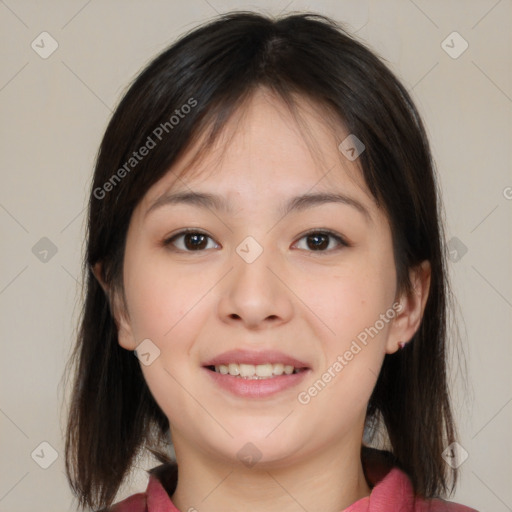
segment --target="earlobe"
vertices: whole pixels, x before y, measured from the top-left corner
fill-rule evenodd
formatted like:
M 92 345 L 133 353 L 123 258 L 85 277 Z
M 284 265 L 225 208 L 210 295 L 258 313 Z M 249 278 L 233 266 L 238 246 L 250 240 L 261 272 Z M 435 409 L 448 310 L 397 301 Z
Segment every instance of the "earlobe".
M 400 298 L 401 307 L 391 327 L 386 347 L 386 353 L 390 354 L 394 353 L 410 341 L 419 328 L 422 320 L 430 289 L 431 273 L 431 269 L 430 262 L 425 260 L 419 265 L 410 270 L 409 274 L 412 290 L 408 293 L 404 293 Z
M 119 345 L 128 350 L 135 350 L 136 346 L 133 337 L 130 323 L 118 293 L 110 290 L 104 280 L 103 273 L 102 263 L 98 262 L 91 269 L 95 277 L 105 293 L 110 309 L 111 314 L 117 327 Z

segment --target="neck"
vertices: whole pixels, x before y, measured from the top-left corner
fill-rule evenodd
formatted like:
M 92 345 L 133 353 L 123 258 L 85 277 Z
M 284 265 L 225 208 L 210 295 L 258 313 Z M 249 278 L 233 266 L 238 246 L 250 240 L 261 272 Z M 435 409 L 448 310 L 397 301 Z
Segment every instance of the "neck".
M 365 478 L 360 457 L 360 447 L 354 444 L 337 447 L 330 446 L 322 453 L 315 453 L 314 457 L 303 457 L 301 461 L 295 461 L 291 464 L 259 463 L 250 468 L 238 463 L 227 461 L 223 462 L 182 443 L 183 439 L 173 436 L 179 471 L 178 485 L 171 499 L 178 509 L 185 511 L 218 512 L 226 510 L 244 510 L 244 512 L 254 512 L 264 510 L 268 512 L 302 512 L 306 510 L 321 510 L 325 512 L 340 512 L 358 500 L 371 493 Z

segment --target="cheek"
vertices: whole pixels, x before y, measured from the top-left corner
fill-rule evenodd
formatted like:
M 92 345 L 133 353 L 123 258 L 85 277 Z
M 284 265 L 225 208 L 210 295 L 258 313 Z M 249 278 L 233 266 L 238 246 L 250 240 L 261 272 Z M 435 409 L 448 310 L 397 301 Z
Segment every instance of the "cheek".
M 381 259 L 372 258 L 370 251 L 348 261 L 346 265 L 341 265 L 334 269 L 323 269 L 303 281 L 302 290 L 307 290 L 307 305 L 318 319 L 314 322 L 320 327 L 317 333 L 322 343 L 323 359 L 316 374 L 307 385 L 314 387 L 306 390 L 305 402 L 310 398 L 315 400 L 314 408 L 327 409 L 334 404 L 340 404 L 331 413 L 341 422 L 344 415 L 355 415 L 364 414 L 366 404 L 375 384 L 385 353 L 386 342 L 390 325 L 394 315 L 392 307 L 395 290 L 394 283 L 395 277 L 394 268 L 391 257 L 391 265 L 384 253 Z
M 155 400 L 166 415 L 179 425 L 182 418 L 188 419 L 198 415 L 197 405 L 183 389 L 193 389 L 189 381 L 191 376 L 198 369 L 193 366 L 197 363 L 191 356 L 194 344 L 212 306 L 208 301 L 207 293 L 212 284 L 204 272 L 184 271 L 176 267 L 172 267 L 165 262 L 152 260 L 151 264 L 140 265 L 136 268 L 127 266 L 127 275 L 130 274 L 126 291 L 133 333 L 138 342 L 149 338 L 159 351 L 158 356 L 148 365 L 140 364 L 146 382 Z
M 182 329 L 187 325 L 194 327 L 184 320 L 195 311 L 195 307 L 207 292 L 211 285 L 202 273 L 193 269 L 184 270 L 179 267 L 170 265 L 163 259 L 152 259 L 148 264 L 127 265 L 126 272 L 126 292 L 132 328 L 136 337 L 151 338 L 166 343 L 168 339 L 172 337 L 178 327 Z
M 329 292 L 325 295 L 326 301 L 322 319 L 334 330 L 334 335 L 323 328 L 324 334 L 321 338 L 323 357 L 318 369 L 308 382 L 301 388 L 302 394 L 297 397 L 299 402 L 311 415 L 328 416 L 334 432 L 338 429 L 347 431 L 364 419 L 368 402 L 375 385 L 385 354 L 389 323 L 382 320 L 380 315 L 390 310 L 391 304 L 375 293 L 372 281 L 364 283 L 359 280 L 340 279 L 337 283 L 333 278 Z
M 192 356 L 194 344 L 214 307 L 209 293 L 216 281 L 215 277 L 197 268 L 183 268 L 177 265 L 170 265 L 165 257 L 152 258 L 132 253 L 131 259 L 125 263 L 126 275 L 125 288 L 130 317 L 130 323 L 136 343 L 149 338 L 159 351 L 158 358 L 149 366 L 141 365 L 146 379 L 157 400 L 163 390 L 166 395 L 180 389 L 172 375 L 176 377 L 180 382 L 184 382 L 188 373 L 194 370 L 197 363 Z
M 321 329 L 325 340 L 329 340 L 335 350 L 339 351 L 359 334 L 375 324 L 382 314 L 386 312 L 392 305 L 395 291 L 394 284 L 394 272 L 384 259 L 377 261 L 372 261 L 368 258 L 362 257 L 336 268 L 321 268 L 313 272 L 304 273 L 300 285 L 301 293 L 305 298 L 305 303 L 313 315 L 317 317 L 317 324 L 324 325 Z
M 367 403 L 374 387 L 383 361 L 389 328 L 395 314 L 392 306 L 395 294 L 395 271 L 391 253 L 380 252 L 381 258 L 371 257 L 376 251 L 368 251 L 353 259 L 345 266 L 338 266 L 335 270 L 312 276 L 303 284 L 308 291 L 308 305 L 329 329 L 322 328 L 324 358 L 323 365 L 307 385 L 299 402 L 319 414 L 327 410 L 334 425 L 349 425 L 365 416 Z

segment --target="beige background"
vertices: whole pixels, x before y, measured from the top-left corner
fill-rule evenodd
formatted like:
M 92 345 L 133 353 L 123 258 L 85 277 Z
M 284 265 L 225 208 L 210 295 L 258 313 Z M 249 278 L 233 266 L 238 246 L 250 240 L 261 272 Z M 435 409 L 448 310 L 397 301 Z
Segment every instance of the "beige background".
M 446 208 L 447 236 L 454 251 L 450 267 L 459 304 L 462 340 L 467 359 L 468 383 L 464 393 L 456 364 L 452 373 L 462 444 L 470 457 L 461 465 L 462 481 L 453 499 L 484 511 L 503 512 L 512 510 L 512 380 L 511 376 L 512 260 L 512 176 L 511 172 L 512 110 L 511 36 L 512 4 L 511 0 L 449 1 L 404 0 L 366 1 L 267 1 L 189 0 L 185 2 L 157 1 L 0 1 L 1 67 L 0 71 L 1 155 L 0 223 L 2 242 L 0 277 L 1 337 L 0 379 L 0 512 L 73 511 L 74 503 L 63 472 L 63 414 L 60 406 L 67 389 L 61 378 L 73 339 L 78 309 L 81 256 L 84 233 L 84 210 L 95 154 L 107 122 L 124 89 L 145 63 L 182 33 L 207 18 L 230 9 L 253 8 L 273 13 L 295 10 L 315 10 L 340 20 L 384 57 L 412 93 L 425 120 L 439 170 Z M 30 45 L 45 30 L 59 43 L 56 51 L 44 60 Z M 455 30 L 470 45 L 457 59 L 448 56 L 441 43 Z M 119 497 L 144 489 L 147 479 L 142 470 L 154 463 L 142 460 L 130 486 L 125 487 Z M 46 263 L 33 247 L 45 236 L 56 246 L 57 254 L 48 253 Z M 453 53 L 462 50 L 462 39 L 447 39 Z M 39 466 L 50 463 L 53 449 L 57 458 L 46 470 Z

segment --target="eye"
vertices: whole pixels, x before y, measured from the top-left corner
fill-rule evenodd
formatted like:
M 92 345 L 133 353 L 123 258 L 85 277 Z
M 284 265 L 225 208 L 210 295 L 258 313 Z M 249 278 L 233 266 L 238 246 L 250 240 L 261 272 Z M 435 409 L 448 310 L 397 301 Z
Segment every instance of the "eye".
M 188 230 L 184 230 L 167 239 L 163 242 L 165 246 L 173 245 L 177 249 L 185 252 L 202 251 L 207 249 L 218 248 L 220 247 L 210 236 L 200 231 Z
M 347 247 L 349 245 L 341 236 L 329 231 L 321 230 L 323 231 L 312 231 L 300 238 L 296 245 L 300 249 L 311 251 L 315 251 L 326 252 L 343 246 Z

